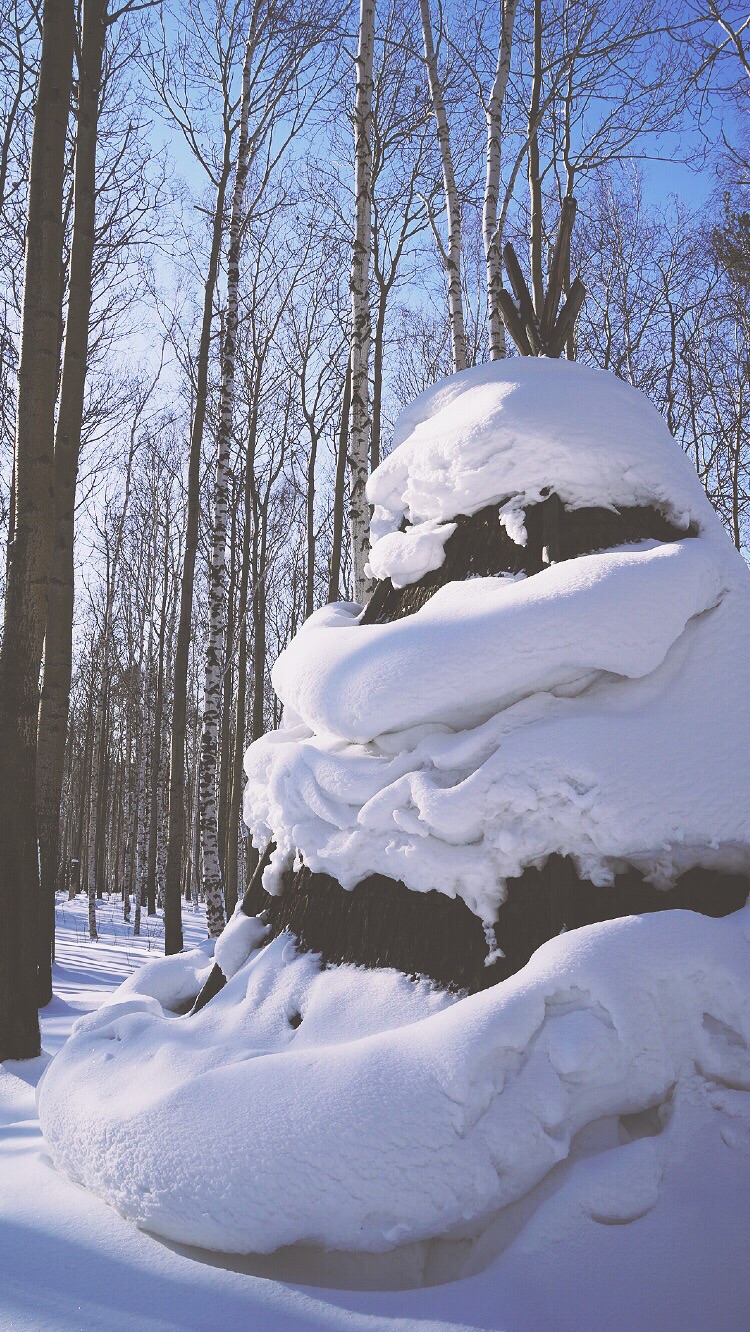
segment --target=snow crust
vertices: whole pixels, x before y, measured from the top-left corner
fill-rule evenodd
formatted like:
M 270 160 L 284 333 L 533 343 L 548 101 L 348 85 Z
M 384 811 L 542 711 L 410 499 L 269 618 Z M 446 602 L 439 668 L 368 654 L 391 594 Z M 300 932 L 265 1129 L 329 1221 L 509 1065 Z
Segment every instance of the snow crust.
M 196 1016 L 176 1018 L 153 997 L 118 991 L 97 1013 L 81 1018 L 39 1085 L 39 1116 L 54 1163 L 138 1224 L 171 1240 L 224 1251 L 266 1253 L 285 1245 L 310 1244 L 373 1254 L 451 1237 L 463 1256 L 459 1276 L 491 1264 L 542 1199 L 563 1186 L 547 1227 L 548 1248 L 578 1214 L 603 1227 L 639 1225 L 708 1134 L 719 1135 L 741 1170 L 750 1157 L 750 906 L 720 921 L 678 911 L 612 921 L 562 935 L 539 949 L 523 972 L 481 994 L 459 1000 L 390 971 L 366 972 L 347 966 L 324 970 L 281 938 L 252 954 L 221 993 Z
M 572 855 L 581 874 L 605 887 L 624 865 L 634 865 L 663 887 L 694 865 L 737 870 L 750 868 L 750 710 L 746 663 L 750 656 L 750 574 L 724 532 L 687 460 L 646 398 L 610 375 L 562 362 L 525 358 L 464 371 L 423 394 L 399 422 L 396 448 L 369 480 L 381 530 L 409 518 L 413 533 L 387 532 L 374 544 L 372 566 L 402 582 L 409 574 L 409 546 L 440 533 L 443 520 L 498 500 L 510 531 L 521 540 L 522 506 L 552 486 L 569 505 L 654 503 L 699 534 L 669 543 L 645 542 L 564 561 L 533 576 L 479 578 L 443 586 L 418 612 L 391 624 L 362 625 L 357 605 L 329 605 L 313 615 L 275 663 L 271 680 L 284 706 L 284 727 L 254 743 L 247 754 L 244 816 L 256 847 L 277 843 L 263 883 L 273 893 L 296 858 L 350 888 L 375 871 L 404 881 L 410 889 L 459 896 L 488 924 L 506 895 L 505 882 L 555 852 Z

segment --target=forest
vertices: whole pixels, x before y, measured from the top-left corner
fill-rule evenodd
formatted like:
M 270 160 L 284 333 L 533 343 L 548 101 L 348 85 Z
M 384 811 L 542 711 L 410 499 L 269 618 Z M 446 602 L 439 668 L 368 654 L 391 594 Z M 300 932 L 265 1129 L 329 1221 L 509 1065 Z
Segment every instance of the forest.
M 259 857 L 241 821 L 245 748 L 282 721 L 269 668 L 308 616 L 328 601 L 365 601 L 372 590 L 366 477 L 390 451 L 398 411 L 443 375 L 518 353 L 503 312 L 510 242 L 540 313 L 561 215 L 575 218 L 562 295 L 586 294 L 563 354 L 645 391 L 690 459 L 738 551 L 747 550 L 750 494 L 750 19 L 725 0 L 368 0 L 355 7 L 332 0 L 0 0 L 0 532 L 5 609 L 0 664 L 0 1060 L 39 1054 L 38 1008 L 51 1000 L 55 893 L 87 893 L 89 938 L 96 939 L 98 905 L 114 896 L 137 936 L 147 917 L 163 909 L 166 953 L 181 951 L 183 903 L 205 902 L 209 934 L 219 935 Z

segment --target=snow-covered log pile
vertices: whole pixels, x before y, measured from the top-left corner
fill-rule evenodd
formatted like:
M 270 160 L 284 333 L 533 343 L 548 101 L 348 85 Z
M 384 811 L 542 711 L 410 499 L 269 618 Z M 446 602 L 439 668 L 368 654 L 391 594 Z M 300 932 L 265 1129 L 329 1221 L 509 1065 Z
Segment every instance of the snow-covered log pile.
M 250 922 L 239 909 L 217 951 L 228 981 L 201 1011 L 182 1016 L 209 972 L 205 952 L 152 962 L 77 1027 L 40 1084 L 39 1115 L 55 1163 L 139 1224 L 173 1240 L 241 1254 L 306 1244 L 344 1253 L 389 1254 L 377 1280 L 398 1285 L 446 1280 L 488 1265 L 551 1203 L 548 1244 L 611 1226 L 611 1262 L 629 1253 L 628 1281 L 639 1280 L 638 1243 L 622 1244 L 623 1227 L 685 1234 L 684 1270 L 705 1244 L 700 1211 L 680 1191 L 686 1161 L 706 1158 L 719 1191 L 750 1177 L 750 906 L 742 907 L 750 861 L 750 720 L 746 682 L 750 645 L 750 576 L 708 504 L 693 471 L 646 400 L 609 376 L 564 363 L 522 360 L 467 371 L 423 395 L 399 425 L 398 446 L 370 481 L 378 534 L 372 557 L 386 586 L 374 611 L 338 604 L 315 614 L 276 664 L 273 682 L 285 705 L 284 727 L 250 747 L 245 814 L 257 847 L 277 844 L 257 898 L 268 914 Z M 491 979 L 505 932 L 524 935 L 529 964 L 506 981 L 466 996 L 460 967 L 467 946 Z M 426 942 L 427 966 L 402 962 L 397 939 Z M 477 549 L 487 561 L 511 551 L 517 566 L 471 567 Z M 401 589 L 421 588 L 419 607 L 404 605 Z M 653 906 L 700 906 L 725 918 Z M 737 1208 L 728 1207 L 725 1237 L 736 1234 Z M 363 937 L 377 940 L 375 957 L 361 957 Z M 332 938 L 343 961 L 323 965 Z
M 636 910 L 699 905 L 718 914 L 742 904 L 750 858 L 750 714 L 746 668 L 750 646 L 750 576 L 708 502 L 692 467 L 645 396 L 607 374 L 564 362 L 523 358 L 476 367 L 425 392 L 398 422 L 395 449 L 368 482 L 374 510 L 372 568 L 382 581 L 369 606 L 331 605 L 313 615 L 273 668 L 273 684 L 285 706 L 284 728 L 257 741 L 248 752 L 245 817 L 257 846 L 277 845 L 263 885 L 281 901 L 256 900 L 306 944 L 334 960 L 386 962 L 474 989 L 518 968 L 538 944 L 561 928 Z M 494 928 L 507 960 L 485 969 Z M 697 882 L 699 868 L 742 877 Z M 444 963 L 430 955 L 452 938 L 454 955 Z M 450 916 L 434 902 L 437 891 L 456 906 Z M 409 901 L 404 891 L 431 895 L 430 903 Z M 391 913 L 392 949 L 383 923 Z M 471 952 L 468 975 L 459 964 Z

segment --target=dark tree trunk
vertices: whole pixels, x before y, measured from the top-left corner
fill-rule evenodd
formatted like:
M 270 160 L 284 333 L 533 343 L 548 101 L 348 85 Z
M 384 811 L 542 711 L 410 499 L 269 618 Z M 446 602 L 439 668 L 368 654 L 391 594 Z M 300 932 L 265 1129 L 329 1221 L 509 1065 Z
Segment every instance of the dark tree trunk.
M 96 153 L 99 104 L 106 25 L 107 0 L 85 0 L 79 61 L 72 238 L 69 271 L 69 293 L 55 447 L 55 545 L 48 586 L 48 610 L 44 654 L 44 671 L 38 731 L 37 803 L 44 924 L 40 937 L 39 1002 L 44 1005 L 52 998 L 51 957 L 54 940 L 54 895 L 59 853 L 60 808 L 72 667 L 72 632 L 74 585 L 73 552 L 75 496 L 83 414 L 94 250 Z
M 54 415 L 59 371 L 60 275 L 62 260 L 62 195 L 66 132 L 71 91 L 75 9 L 71 0 L 44 0 L 42 46 L 30 166 L 22 329 L 14 468 L 15 489 L 13 535 L 9 553 L 3 640 L 0 652 L 0 940 L 0 1060 L 32 1058 L 41 1051 L 38 1016 L 39 908 L 40 894 L 36 810 L 36 749 L 39 705 L 39 679 L 47 612 L 47 583 L 51 560 L 54 526 Z

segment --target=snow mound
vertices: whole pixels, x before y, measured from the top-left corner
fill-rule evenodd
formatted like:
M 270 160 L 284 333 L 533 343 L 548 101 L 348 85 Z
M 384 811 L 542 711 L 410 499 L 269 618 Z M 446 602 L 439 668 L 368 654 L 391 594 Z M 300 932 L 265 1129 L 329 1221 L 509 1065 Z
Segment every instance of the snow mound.
M 502 506 L 503 519 L 513 539 L 524 545 L 523 510 L 553 490 L 568 508 L 654 505 L 679 527 L 710 522 L 712 511 L 689 459 L 674 444 L 665 423 L 645 395 L 606 372 L 568 362 L 533 357 L 508 359 L 481 365 L 448 378 L 423 392 L 401 415 L 396 424 L 394 450 L 371 476 L 366 491 L 373 506 L 371 566 L 379 578 L 390 575 L 404 583 L 419 579 L 425 571 L 418 554 L 427 522 L 432 525 L 433 542 L 440 525 L 460 514 L 470 515 L 495 502 Z M 410 525 L 396 546 L 390 537 L 406 519 Z
M 750 958 L 750 907 L 719 921 L 679 911 L 612 921 L 562 935 L 546 944 L 517 976 L 482 993 L 460 1000 L 389 971 L 365 972 L 347 966 L 322 970 L 311 955 L 299 955 L 283 937 L 251 955 L 219 995 L 196 1016 L 175 1018 L 153 997 L 120 991 L 97 1013 L 81 1019 L 43 1077 L 39 1091 L 39 1117 L 53 1160 L 70 1177 L 95 1191 L 137 1224 L 172 1240 L 224 1251 L 268 1253 L 284 1245 L 311 1244 L 374 1254 L 448 1235 L 470 1241 L 467 1270 L 487 1265 L 501 1249 L 514 1206 L 568 1163 L 559 1205 L 607 1226 L 633 1224 L 657 1204 L 665 1176 L 677 1173 L 708 1131 L 714 1129 L 745 1170 L 750 1156 L 750 1005 L 746 983 Z

